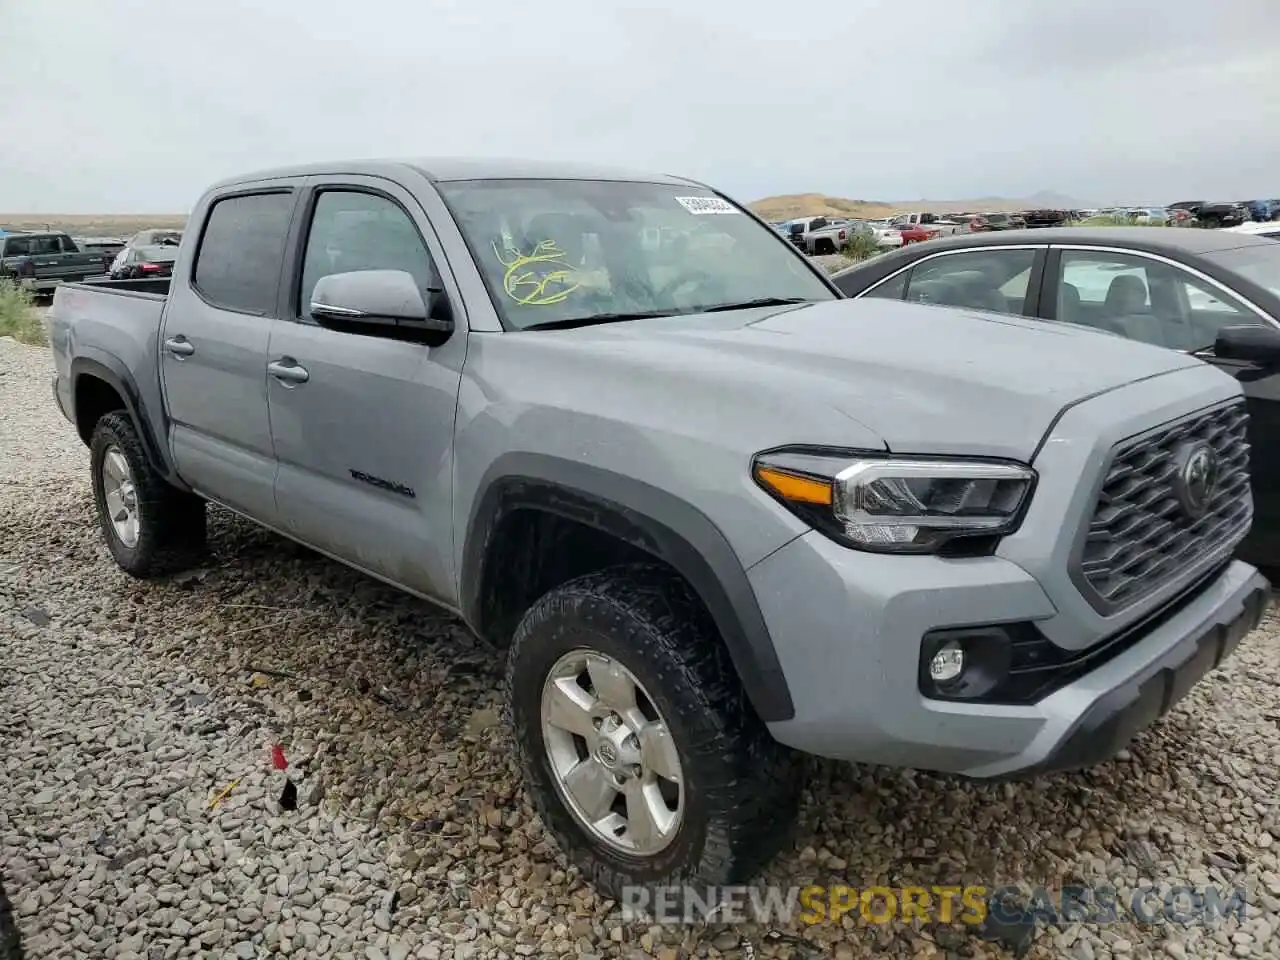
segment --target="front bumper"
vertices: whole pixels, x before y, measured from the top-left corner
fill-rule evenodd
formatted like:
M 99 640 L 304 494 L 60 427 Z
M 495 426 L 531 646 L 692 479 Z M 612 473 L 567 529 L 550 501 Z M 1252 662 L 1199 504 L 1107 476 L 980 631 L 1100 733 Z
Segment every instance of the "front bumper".
M 1190 635 L 1170 650 L 1155 664 L 1100 698 L 1080 717 L 1074 728 L 1045 761 L 1024 773 L 1032 774 L 1077 769 L 1094 765 L 1111 757 L 1136 735 L 1169 710 L 1206 674 L 1222 664 L 1245 636 L 1259 625 L 1270 601 L 1270 587 L 1257 572 L 1218 614 L 1196 634 Z
M 941 701 L 924 697 L 917 684 L 921 637 L 939 627 L 1046 620 L 1056 611 L 1040 585 L 1019 566 L 996 556 L 959 562 L 933 557 L 894 557 L 849 551 L 815 532 L 802 536 L 750 568 L 749 575 L 796 703 L 796 717 L 769 726 L 776 739 L 801 751 L 847 761 L 950 772 L 979 778 L 1000 778 L 1082 766 L 1105 759 L 1166 710 L 1211 669 L 1217 666 L 1258 622 L 1269 601 L 1270 585 L 1252 566 L 1234 560 L 1140 638 L 1087 673 L 1030 705 L 1011 705 Z

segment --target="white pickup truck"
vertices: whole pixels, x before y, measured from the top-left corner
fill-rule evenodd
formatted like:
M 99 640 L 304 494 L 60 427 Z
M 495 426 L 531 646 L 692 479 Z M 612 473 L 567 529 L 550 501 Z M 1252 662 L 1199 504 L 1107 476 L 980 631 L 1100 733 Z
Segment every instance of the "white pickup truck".
M 963 224 L 929 212 L 908 212 L 893 217 L 888 221 L 891 225 L 900 228 L 926 227 L 931 230 L 935 230 L 939 236 L 947 236 L 959 233 L 965 229 Z

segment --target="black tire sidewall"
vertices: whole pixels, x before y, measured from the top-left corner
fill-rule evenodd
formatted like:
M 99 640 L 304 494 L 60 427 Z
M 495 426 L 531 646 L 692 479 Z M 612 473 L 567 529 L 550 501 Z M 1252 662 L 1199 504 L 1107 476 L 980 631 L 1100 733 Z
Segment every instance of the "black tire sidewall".
M 163 522 L 165 518 L 167 485 L 154 471 L 147 461 L 135 429 L 123 414 L 113 413 L 103 417 L 96 425 L 90 442 L 92 487 L 100 526 L 107 546 L 119 566 L 131 575 L 148 575 L 157 567 L 164 552 Z M 137 542 L 132 548 L 121 541 L 109 517 L 105 501 L 103 465 L 107 451 L 113 447 L 121 452 L 128 464 L 134 485 L 139 516 L 139 533 Z
M 614 891 L 623 882 L 650 883 L 693 874 L 702 858 L 709 823 L 700 778 L 700 761 L 689 749 L 690 733 L 682 718 L 705 708 L 672 665 L 664 662 L 659 648 L 645 642 L 643 621 L 600 598 L 568 590 L 543 599 L 530 610 L 519 629 L 509 670 L 509 706 L 514 731 L 539 811 L 552 834 L 591 862 L 592 881 Z M 590 649 L 620 662 L 637 678 L 661 714 L 676 745 L 682 767 L 683 819 L 675 841 L 652 857 L 631 857 L 597 839 L 565 804 L 547 756 L 541 721 L 542 686 L 556 660 L 578 649 Z

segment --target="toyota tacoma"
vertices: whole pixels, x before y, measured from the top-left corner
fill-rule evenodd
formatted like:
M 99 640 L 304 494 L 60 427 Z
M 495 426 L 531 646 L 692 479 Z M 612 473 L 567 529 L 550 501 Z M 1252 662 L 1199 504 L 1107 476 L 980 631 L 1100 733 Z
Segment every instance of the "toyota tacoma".
M 1231 557 L 1252 521 L 1245 414 L 1237 381 L 1195 358 L 1068 325 L 879 300 L 847 301 L 783 236 L 716 189 L 678 177 L 506 160 L 324 163 L 258 173 L 214 185 L 196 204 L 170 277 L 61 285 L 47 319 L 54 355 L 56 400 L 87 446 L 101 531 L 115 563 L 138 578 L 171 572 L 200 555 L 211 502 L 451 611 L 505 655 L 508 714 L 532 799 L 564 851 L 600 889 L 616 897 L 625 884 L 721 884 L 745 881 L 784 843 L 797 803 L 801 754 L 999 779 L 1101 762 L 1173 704 L 1260 622 L 1270 587 L 1254 568 Z

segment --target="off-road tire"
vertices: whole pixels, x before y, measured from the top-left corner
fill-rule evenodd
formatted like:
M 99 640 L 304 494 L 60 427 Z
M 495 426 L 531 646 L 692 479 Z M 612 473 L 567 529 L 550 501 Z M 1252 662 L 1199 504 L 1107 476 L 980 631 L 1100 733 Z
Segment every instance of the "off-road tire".
M 516 631 L 509 652 L 506 673 L 507 709 L 530 794 L 543 822 L 562 850 L 599 892 L 625 903 L 622 888 L 688 885 L 705 895 L 707 886 L 745 883 L 772 858 L 789 836 L 796 814 L 801 786 L 799 756 L 773 739 L 748 703 L 731 662 L 711 620 L 689 587 L 667 568 L 643 565 L 612 568 L 577 578 L 547 593 L 526 612 Z M 629 856 L 594 839 L 562 801 L 547 757 L 541 720 L 541 689 L 552 666 L 562 655 L 585 646 L 620 662 L 643 684 L 666 721 L 679 753 L 685 786 L 683 822 L 671 844 L 651 857 Z
M 90 442 L 92 488 L 99 522 L 106 544 L 116 562 L 126 573 L 141 579 L 177 572 L 196 563 L 204 554 L 206 542 L 206 511 L 203 499 L 172 486 L 151 466 L 132 421 L 122 411 L 103 415 L 95 425 Z M 119 538 L 107 513 L 104 494 L 103 462 L 107 449 L 117 447 L 125 457 L 134 480 L 138 500 L 139 530 L 137 543 L 131 548 Z
M 833 241 L 824 239 L 816 242 L 815 247 L 815 255 L 831 255 L 836 253 L 836 247 Z

